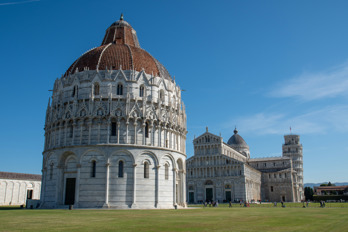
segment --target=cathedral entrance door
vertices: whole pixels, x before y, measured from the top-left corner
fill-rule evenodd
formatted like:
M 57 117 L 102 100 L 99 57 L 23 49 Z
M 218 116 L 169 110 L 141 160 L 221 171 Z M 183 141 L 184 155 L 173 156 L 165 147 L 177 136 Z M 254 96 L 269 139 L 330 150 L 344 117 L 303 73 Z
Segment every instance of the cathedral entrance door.
M 66 179 L 66 183 L 65 200 L 65 205 L 72 205 L 74 204 L 75 196 L 75 186 L 76 178 L 68 178 Z
M 206 188 L 206 201 L 209 201 L 207 202 L 212 201 L 213 201 L 213 188 Z
M 189 203 L 194 203 L 194 192 L 189 192 Z
M 225 191 L 225 198 L 227 202 L 230 202 L 231 200 L 231 191 Z

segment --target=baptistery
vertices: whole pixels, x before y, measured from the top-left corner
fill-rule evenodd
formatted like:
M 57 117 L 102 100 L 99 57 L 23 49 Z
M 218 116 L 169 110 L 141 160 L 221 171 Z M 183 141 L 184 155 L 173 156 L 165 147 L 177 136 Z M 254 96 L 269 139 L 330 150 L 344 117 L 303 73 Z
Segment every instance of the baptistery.
M 71 65 L 62 77 L 55 80 L 52 95 L 47 107 L 45 126 L 45 139 L 43 155 L 41 208 L 62 208 L 70 206 L 77 208 L 158 208 L 185 207 L 185 164 L 186 156 L 185 145 L 187 133 L 185 107 L 181 99 L 181 90 L 164 66 L 151 55 L 140 47 L 136 32 L 122 17 L 107 29 L 101 45 L 84 53 Z

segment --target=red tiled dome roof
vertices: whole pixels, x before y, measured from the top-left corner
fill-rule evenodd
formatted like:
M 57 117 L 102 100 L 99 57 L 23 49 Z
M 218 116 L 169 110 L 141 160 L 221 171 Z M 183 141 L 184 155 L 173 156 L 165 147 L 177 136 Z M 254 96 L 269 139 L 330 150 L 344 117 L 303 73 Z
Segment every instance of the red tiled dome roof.
M 130 24 L 123 20 L 121 15 L 121 19 L 112 24 L 106 31 L 103 41 L 101 46 L 90 50 L 84 54 L 73 63 L 66 72 L 64 76 L 74 73 L 77 71 L 82 71 L 86 69 L 91 70 L 103 70 L 107 69 L 118 70 L 120 69 L 125 70 L 133 70 L 140 71 L 144 70 L 147 74 L 151 74 L 162 77 L 168 80 L 172 80 L 166 68 L 147 52 L 140 47 L 135 30 L 130 25 Z

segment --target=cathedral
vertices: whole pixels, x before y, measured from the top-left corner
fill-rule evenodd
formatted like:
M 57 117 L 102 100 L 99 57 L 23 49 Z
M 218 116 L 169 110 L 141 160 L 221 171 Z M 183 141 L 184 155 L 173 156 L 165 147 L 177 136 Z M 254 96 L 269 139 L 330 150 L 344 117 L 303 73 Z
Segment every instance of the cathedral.
M 201 203 L 206 201 L 233 202 L 251 202 L 262 201 L 277 202 L 281 201 L 286 202 L 299 202 L 304 200 L 302 146 L 300 143 L 300 136 L 292 134 L 284 136 L 285 142 L 282 147 L 282 156 L 278 157 L 256 158 L 250 158 L 249 147 L 245 141 L 238 133 L 237 128 L 226 144 L 222 137 L 210 133 L 207 128 L 205 133 L 193 140 L 194 150 L 194 156 L 186 160 L 187 170 L 187 193 L 189 203 Z
M 90 49 L 73 62 L 63 76 L 55 80 L 52 96 L 47 107 L 45 125 L 45 138 L 42 169 L 41 208 L 65 208 L 71 206 L 78 208 L 160 208 L 186 207 L 186 173 L 185 169 L 186 155 L 185 145 L 187 132 L 185 107 L 181 99 L 181 90 L 164 66 L 140 46 L 136 32 L 122 17 L 107 29 L 100 46 Z

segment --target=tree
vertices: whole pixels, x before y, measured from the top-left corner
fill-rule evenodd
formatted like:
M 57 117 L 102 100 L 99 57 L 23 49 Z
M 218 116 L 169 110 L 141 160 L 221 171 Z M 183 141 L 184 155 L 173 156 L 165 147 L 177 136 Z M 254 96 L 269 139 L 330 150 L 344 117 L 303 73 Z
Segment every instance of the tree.
M 333 184 L 329 181 L 327 186 L 335 186 L 337 185 Z
M 304 190 L 305 199 L 308 201 L 308 200 L 313 201 L 313 195 L 314 193 L 312 188 L 310 187 L 305 187 Z

